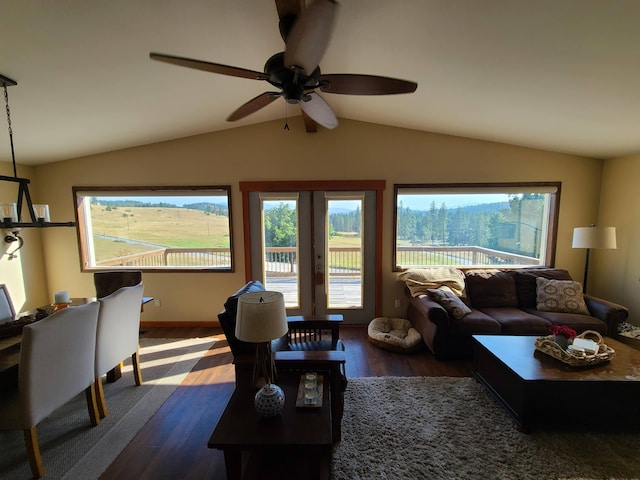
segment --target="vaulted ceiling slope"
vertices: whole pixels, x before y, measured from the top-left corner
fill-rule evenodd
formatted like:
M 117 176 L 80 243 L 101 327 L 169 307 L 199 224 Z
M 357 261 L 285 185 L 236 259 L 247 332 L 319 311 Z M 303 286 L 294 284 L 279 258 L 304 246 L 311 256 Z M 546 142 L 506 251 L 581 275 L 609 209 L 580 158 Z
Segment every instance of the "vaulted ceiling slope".
M 320 65 L 324 73 L 368 73 L 417 81 L 419 89 L 414 93 L 380 97 L 321 94 L 339 118 L 495 141 L 604 159 L 640 152 L 640 0 L 342 0 L 329 47 Z M 185 2 L 148 0 L 84 1 L 10 0 L 0 5 L 0 73 L 19 82 L 8 90 L 18 164 L 39 164 L 298 115 L 300 107 L 278 101 L 233 124 L 225 120 L 239 105 L 266 90 L 263 83 L 178 67 L 149 60 L 149 52 L 160 52 L 262 71 L 266 59 L 283 48 L 275 2 L 266 0 L 190 0 Z M 7 135 L 0 133 L 0 161 L 11 161 Z M 305 130 L 301 117 L 290 120 L 291 129 Z M 6 118 L 0 119 L 0 129 L 6 133 Z M 331 135 L 320 126 L 317 135 Z M 277 128 L 273 135 L 287 134 Z

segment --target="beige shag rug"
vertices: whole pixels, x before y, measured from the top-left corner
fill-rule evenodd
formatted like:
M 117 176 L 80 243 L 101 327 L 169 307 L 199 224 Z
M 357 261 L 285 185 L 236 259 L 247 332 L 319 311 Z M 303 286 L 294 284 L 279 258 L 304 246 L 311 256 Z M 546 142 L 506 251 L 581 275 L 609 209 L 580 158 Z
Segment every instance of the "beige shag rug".
M 597 412 L 583 423 L 588 428 L 535 430 L 529 434 L 523 434 L 515 429 L 509 416 L 485 389 L 472 378 L 430 377 L 350 378 L 346 393 L 341 442 L 335 447 L 332 463 L 333 480 L 496 479 L 556 480 L 561 479 L 640 479 L 640 432 L 616 432 L 599 430 Z

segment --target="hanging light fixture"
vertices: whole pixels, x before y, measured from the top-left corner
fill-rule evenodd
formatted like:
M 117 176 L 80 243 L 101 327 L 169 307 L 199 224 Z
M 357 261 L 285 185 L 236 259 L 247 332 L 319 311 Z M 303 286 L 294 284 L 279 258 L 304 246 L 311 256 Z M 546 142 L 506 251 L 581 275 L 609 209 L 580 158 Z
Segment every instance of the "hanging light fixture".
M 0 203 L 0 228 L 10 231 L 3 237 L 6 243 L 18 242 L 18 247 L 10 254 L 10 258 L 15 258 L 15 252 L 22 247 L 23 241 L 19 234 L 22 228 L 72 227 L 76 226 L 76 222 L 50 222 L 48 205 L 33 205 L 29 190 L 30 179 L 17 177 L 17 172 L 13 139 L 13 135 L 7 87 L 17 85 L 17 82 L 0 74 L 0 82 L 3 86 L 7 120 L 13 167 L 13 176 L 6 176 L 0 175 L 0 181 L 18 183 L 17 203 Z M 26 200 L 26 204 L 31 222 L 23 222 L 21 217 L 22 213 L 23 200 Z

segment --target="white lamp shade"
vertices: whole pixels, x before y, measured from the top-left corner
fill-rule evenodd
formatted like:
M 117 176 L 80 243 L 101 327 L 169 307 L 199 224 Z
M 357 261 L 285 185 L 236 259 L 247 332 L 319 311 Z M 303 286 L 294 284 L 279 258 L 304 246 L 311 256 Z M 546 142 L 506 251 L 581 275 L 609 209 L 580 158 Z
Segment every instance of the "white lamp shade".
M 284 298 L 281 292 L 265 291 L 247 293 L 239 297 L 238 301 L 235 334 L 238 339 L 246 342 L 255 343 L 268 342 L 281 337 L 287 333 L 288 328 Z
M 591 226 L 589 227 L 578 227 L 574 228 L 573 237 L 572 248 L 603 249 L 617 249 L 616 238 L 616 231 L 615 227 L 601 227 Z

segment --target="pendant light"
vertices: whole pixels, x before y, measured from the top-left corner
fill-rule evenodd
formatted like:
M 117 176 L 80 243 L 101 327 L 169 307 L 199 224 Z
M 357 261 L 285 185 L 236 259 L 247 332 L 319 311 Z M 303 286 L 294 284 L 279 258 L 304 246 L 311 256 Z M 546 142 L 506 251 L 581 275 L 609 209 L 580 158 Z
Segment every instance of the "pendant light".
M 17 172 L 13 139 L 13 135 L 7 87 L 17 85 L 17 82 L 0 74 L 0 82 L 3 86 L 7 120 L 13 167 L 13 176 L 0 175 L 0 182 L 10 182 L 18 184 L 17 203 L 0 203 L 0 228 L 8 231 L 4 238 L 5 243 L 18 242 L 18 247 L 10 254 L 10 258 L 15 258 L 15 252 L 21 248 L 24 240 L 19 236 L 22 228 L 72 227 L 76 226 L 76 222 L 50 222 L 48 205 L 34 205 L 29 192 L 30 179 L 18 177 Z M 23 200 L 25 200 L 30 219 L 29 223 L 22 221 L 22 212 Z

